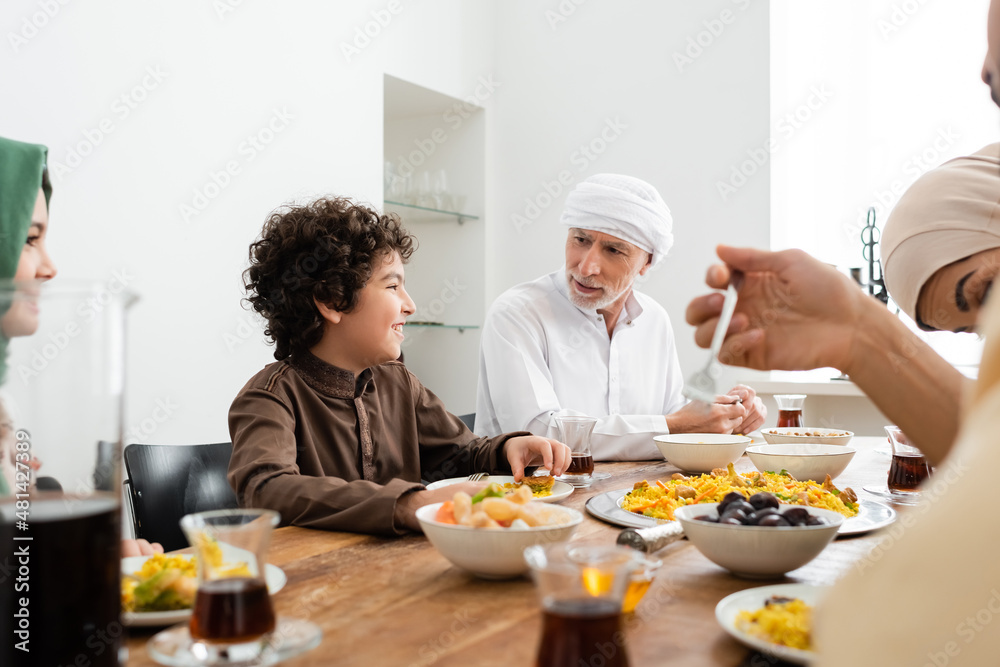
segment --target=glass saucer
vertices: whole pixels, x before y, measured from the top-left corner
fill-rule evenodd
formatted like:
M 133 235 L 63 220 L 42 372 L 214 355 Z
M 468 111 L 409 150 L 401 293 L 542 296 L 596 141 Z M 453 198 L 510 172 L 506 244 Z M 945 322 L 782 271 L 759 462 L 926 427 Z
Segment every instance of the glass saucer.
M 591 474 L 591 479 L 597 481 L 611 478 L 611 474 L 604 472 L 595 472 Z
M 891 490 L 886 486 L 863 486 L 863 490 L 874 495 L 886 498 L 898 504 L 907 505 L 918 505 L 921 496 L 920 492 L 895 492 Z
M 188 623 L 176 625 L 153 636 L 147 643 L 147 651 L 156 662 L 169 667 L 244 666 L 261 666 L 272 665 L 312 649 L 319 645 L 322 635 L 320 628 L 309 621 L 279 616 L 276 621 L 275 630 L 255 641 L 232 645 L 212 644 L 191 639 Z

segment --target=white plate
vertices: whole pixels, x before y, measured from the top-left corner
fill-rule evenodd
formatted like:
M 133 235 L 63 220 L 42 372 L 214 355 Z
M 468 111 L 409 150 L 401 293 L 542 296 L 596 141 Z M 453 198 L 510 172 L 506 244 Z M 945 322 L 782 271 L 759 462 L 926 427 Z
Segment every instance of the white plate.
M 717 621 L 726 632 L 738 641 L 751 648 L 770 656 L 801 665 L 809 665 L 818 657 L 815 652 L 774 644 L 739 630 L 734 623 L 739 611 L 754 611 L 763 607 L 766 600 L 775 595 L 800 599 L 811 606 L 815 606 L 827 592 L 828 587 L 805 584 L 780 584 L 747 589 L 731 594 L 720 601 L 716 607 L 715 613 Z
M 190 618 L 191 609 L 176 610 L 160 612 L 122 612 L 122 623 L 127 626 L 164 626 L 182 622 Z M 285 573 L 278 567 L 267 563 L 265 570 L 265 579 L 268 587 L 269 593 L 273 595 L 284 587 L 287 581 Z M 140 569 L 149 556 L 123 557 L 121 569 L 123 574 L 132 574 Z
M 621 506 L 624 495 L 633 489 L 622 489 L 607 492 L 591 497 L 586 503 L 585 508 L 589 514 L 606 522 L 623 527 L 645 528 L 667 522 L 664 520 L 647 517 L 622 509 Z M 859 513 L 853 517 L 846 518 L 838 531 L 838 537 L 863 535 L 895 522 L 896 513 L 890 506 L 872 500 L 862 499 L 859 502 Z
M 561 500 L 569 496 L 575 488 L 569 484 L 557 480 L 553 482 L 552 495 L 535 499 L 536 501 L 549 503 Z M 434 482 L 427 485 L 427 490 L 432 490 L 468 481 L 467 477 L 450 478 Z M 505 475 L 491 475 L 483 478 L 481 481 L 501 484 L 511 483 L 515 482 L 513 476 Z

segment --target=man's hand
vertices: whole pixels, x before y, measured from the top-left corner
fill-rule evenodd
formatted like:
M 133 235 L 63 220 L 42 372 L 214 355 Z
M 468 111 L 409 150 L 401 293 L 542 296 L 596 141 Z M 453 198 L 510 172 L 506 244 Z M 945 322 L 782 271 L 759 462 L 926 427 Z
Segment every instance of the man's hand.
M 744 385 L 736 385 L 727 394 L 727 396 L 735 396 L 740 398 L 744 407 L 746 408 L 747 414 L 742 423 L 735 427 L 733 433 L 748 434 L 763 425 L 767 416 L 767 411 L 760 398 L 756 397 L 755 391 L 751 387 Z
M 420 525 L 415 515 L 417 509 L 426 505 L 452 500 L 455 494 L 463 491 L 472 497 L 487 486 L 488 482 L 463 482 L 456 484 L 450 485 L 432 490 L 414 491 L 405 494 L 397 500 L 394 512 L 394 522 L 396 526 L 406 528 L 415 532 L 422 532 Z
M 711 288 L 723 289 L 728 285 L 731 267 L 745 273 L 735 311 L 720 355 L 722 363 L 764 370 L 804 370 L 828 366 L 849 372 L 852 343 L 869 298 L 848 278 L 800 250 L 774 252 L 718 246 L 717 253 L 727 266 L 715 265 L 709 268 L 706 281 Z M 686 320 L 696 327 L 695 340 L 700 347 L 709 347 L 723 302 L 723 294 L 715 293 L 695 298 L 687 307 Z
M 742 404 L 735 401 L 735 396 L 716 396 L 716 402 L 710 405 L 699 401 L 692 401 L 676 412 L 666 416 L 668 426 L 670 433 L 716 433 L 731 434 L 747 417 L 747 408 Z
M 555 440 L 538 436 L 519 436 L 508 440 L 505 444 L 505 450 L 515 481 L 520 481 L 524 475 L 525 466 L 540 464 L 551 471 L 552 476 L 562 475 L 571 463 L 571 451 L 568 446 Z
M 164 553 L 164 548 L 158 543 L 150 543 L 144 539 L 130 540 L 132 539 L 123 539 L 121 545 L 122 557 L 149 556 L 158 553 Z

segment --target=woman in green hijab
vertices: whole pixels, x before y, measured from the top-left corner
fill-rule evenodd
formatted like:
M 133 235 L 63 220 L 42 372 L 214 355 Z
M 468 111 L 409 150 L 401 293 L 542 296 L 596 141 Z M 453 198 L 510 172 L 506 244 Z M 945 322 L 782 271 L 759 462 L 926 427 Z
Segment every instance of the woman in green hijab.
M 52 188 L 46 171 L 47 149 L 43 146 L 18 142 L 0 137 L 0 280 L 41 281 L 49 280 L 56 275 L 56 269 L 46 251 L 45 240 L 48 227 L 48 206 Z M 4 311 L 0 319 L 0 383 L 6 374 L 6 351 L 8 340 L 13 337 L 31 335 L 38 327 L 38 309 L 27 300 L 17 299 L 8 308 L 5 303 L 0 309 Z M 13 428 L 5 408 L 0 402 L 0 496 L 9 493 L 14 481 L 13 444 Z

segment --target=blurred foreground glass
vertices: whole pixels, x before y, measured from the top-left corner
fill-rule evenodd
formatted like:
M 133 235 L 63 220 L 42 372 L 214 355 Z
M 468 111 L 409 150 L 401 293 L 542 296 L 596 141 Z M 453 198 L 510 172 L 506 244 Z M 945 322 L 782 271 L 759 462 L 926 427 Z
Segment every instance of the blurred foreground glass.
M 892 425 L 884 427 L 892 448 L 892 460 L 887 477 L 887 485 L 890 492 L 896 495 L 912 498 L 919 497 L 918 487 L 931 475 L 931 467 L 919 449 L 909 443 L 904 433 L 896 426 Z
M 195 553 L 198 567 L 198 588 L 190 622 L 190 634 L 193 639 L 219 645 L 240 644 L 258 640 L 275 628 L 275 617 L 265 578 L 266 556 L 273 528 L 279 524 L 279 513 L 269 510 L 220 510 L 186 515 L 181 521 L 181 526 Z
M 556 419 L 559 431 L 559 440 L 571 448 L 572 454 L 570 465 L 563 475 L 556 478 L 560 481 L 566 482 L 575 487 L 589 487 L 593 480 L 594 464 L 590 443 L 592 433 L 598 421 L 596 418 L 581 416 L 558 416 Z
M 198 567 L 198 586 L 190 623 L 175 626 L 154 636 L 147 645 L 151 657 L 161 664 L 179 667 L 254 665 L 259 666 L 275 664 L 316 647 L 322 636 L 320 629 L 309 621 L 275 615 L 268 588 L 266 556 L 273 531 L 281 517 L 276 511 L 259 509 L 209 511 L 187 515 L 181 519 L 181 526 L 194 551 Z
M 543 628 L 536 661 L 538 667 L 574 667 L 599 663 L 608 667 L 625 667 L 629 666 L 622 624 L 623 606 L 633 573 L 643 567 L 644 558 L 640 552 L 621 546 L 563 543 L 555 545 L 528 547 L 524 553 L 539 595 L 543 613 Z
M 779 394 L 774 396 L 779 412 L 777 426 L 779 428 L 799 428 L 804 426 L 803 413 L 804 400 L 808 397 L 804 394 Z
M 56 284 L 0 283 L 0 358 L 4 372 L 0 394 L 0 567 L 4 576 L 0 576 L 0 666 L 42 666 L 87 664 L 93 667 L 117 666 L 123 629 L 120 623 L 120 465 L 126 314 L 135 297 L 120 283 L 94 284 L 59 280 Z

